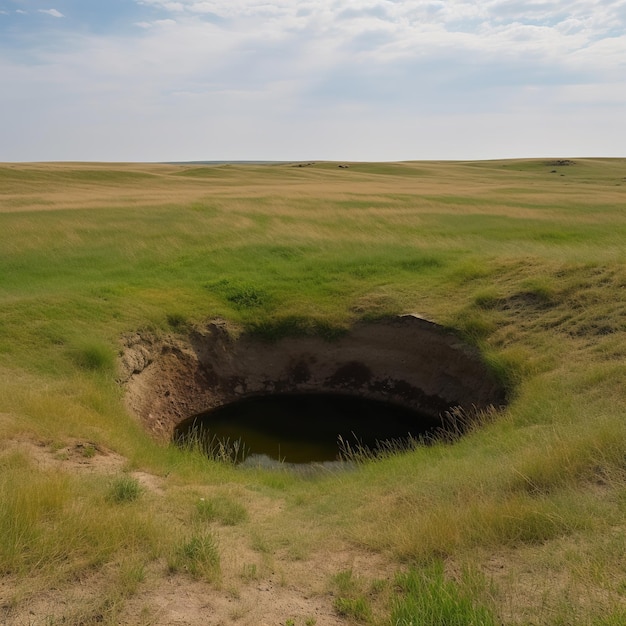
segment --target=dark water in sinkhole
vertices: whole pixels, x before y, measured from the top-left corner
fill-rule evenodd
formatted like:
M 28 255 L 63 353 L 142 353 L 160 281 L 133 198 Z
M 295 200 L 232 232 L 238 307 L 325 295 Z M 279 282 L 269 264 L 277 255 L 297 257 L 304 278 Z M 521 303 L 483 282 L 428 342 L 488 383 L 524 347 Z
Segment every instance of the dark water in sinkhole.
M 352 446 L 356 444 L 375 450 L 381 443 L 393 441 L 398 448 L 411 437 L 418 438 L 431 432 L 439 425 L 429 416 L 390 403 L 353 396 L 333 394 L 281 394 L 248 398 L 187 419 L 177 426 L 174 435 L 175 441 L 184 444 L 197 437 L 212 458 L 225 452 L 238 462 L 265 457 L 289 464 L 304 464 L 337 461 L 340 456 L 340 437 Z

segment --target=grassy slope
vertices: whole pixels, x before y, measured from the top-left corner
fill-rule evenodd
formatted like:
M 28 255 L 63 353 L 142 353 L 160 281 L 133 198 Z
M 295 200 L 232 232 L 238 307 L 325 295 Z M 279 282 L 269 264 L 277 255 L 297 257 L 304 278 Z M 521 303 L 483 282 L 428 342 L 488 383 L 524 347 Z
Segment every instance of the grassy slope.
M 310 166 L 25 165 L 0 165 L 0 434 L 5 441 L 24 435 L 60 446 L 71 438 L 87 439 L 119 451 L 135 466 L 167 477 L 172 485 L 220 484 L 280 500 L 286 507 L 279 526 L 259 529 L 243 524 L 241 533 L 254 545 L 264 533 L 263 554 L 289 544 L 295 553 L 333 546 L 336 538 L 386 554 L 401 567 L 436 560 L 489 573 L 494 585 L 487 591 L 492 612 L 507 623 L 621 623 L 626 590 L 623 565 L 626 375 L 626 161 L 593 159 L 562 167 L 537 161 L 445 163 L 355 164 L 347 171 L 324 163 Z M 303 481 L 292 477 L 232 471 L 153 445 L 125 412 L 114 380 L 117 340 L 122 333 L 148 327 L 162 331 L 220 315 L 267 332 L 306 327 L 326 332 L 362 317 L 415 311 L 459 329 L 480 346 L 511 389 L 512 403 L 504 414 L 457 445 L 416 451 L 337 478 Z M 126 585 L 136 570 L 159 558 L 182 570 L 176 545 L 193 530 L 184 519 L 177 532 L 162 536 L 183 496 L 172 487 L 164 509 L 120 507 L 107 496 L 107 481 L 34 470 L 28 458 L 0 448 L 0 497 L 9 504 L 0 513 L 0 569 L 21 590 L 27 579 L 36 589 L 106 564 L 117 568 L 108 588 Z M 346 604 L 337 610 L 355 618 L 360 598 L 346 593 Z M 390 615 L 387 600 L 367 600 L 381 605 L 378 615 Z M 496 576 L 489 568 L 494 562 L 503 563 Z M 364 612 L 362 620 L 381 620 Z

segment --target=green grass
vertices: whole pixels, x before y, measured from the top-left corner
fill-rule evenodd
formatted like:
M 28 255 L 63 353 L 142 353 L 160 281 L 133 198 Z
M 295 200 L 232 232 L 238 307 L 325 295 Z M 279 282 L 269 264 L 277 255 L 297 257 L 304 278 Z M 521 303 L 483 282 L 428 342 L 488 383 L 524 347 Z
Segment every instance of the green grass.
M 333 577 L 333 583 L 336 589 L 337 596 L 334 601 L 334 609 L 339 616 L 361 623 L 370 623 L 373 618 L 372 608 L 365 589 L 366 581 L 351 569 L 340 572 Z
M 464 572 L 459 582 L 446 578 L 442 562 L 436 562 L 419 570 L 414 569 L 396 578 L 397 596 L 392 607 L 391 623 L 395 626 L 494 626 L 499 623 L 492 610 L 480 596 L 485 594 L 485 584 L 483 580 L 470 572 Z
M 376 554 L 397 577 L 380 593 L 373 593 L 354 560 L 336 565 L 356 586 L 336 590 L 328 605 L 347 619 L 374 624 L 438 623 L 567 624 L 618 624 L 626 611 L 622 537 L 626 519 L 626 181 L 625 160 L 575 158 L 576 164 L 564 167 L 545 160 L 442 163 L 354 164 L 347 171 L 325 162 L 313 166 L 25 165 L 0 167 L 0 570 L 11 581 L 17 607 L 27 607 L 30 597 L 99 571 L 106 585 L 84 612 L 88 619 L 120 620 L 130 597 L 161 578 L 179 576 L 235 588 L 282 571 L 286 585 L 307 587 L 294 573 L 303 561 L 315 568 L 319 554 Z M 243 470 L 152 440 L 124 405 L 123 391 L 116 380 L 121 335 L 138 331 L 181 332 L 214 318 L 224 318 L 270 341 L 289 335 L 339 336 L 357 320 L 416 311 L 450 328 L 477 347 L 508 390 L 510 406 L 462 438 L 362 463 L 355 472 L 302 478 L 283 471 Z M 97 467 L 107 455 L 122 454 L 123 464 L 82 473 L 81 467 L 34 458 L 15 443 L 29 441 L 50 452 L 79 440 L 94 450 L 79 461 Z M 128 471 L 148 472 L 161 486 L 140 489 Z M 245 563 L 254 576 L 240 576 Z M 250 552 L 230 556 L 241 545 Z
M 223 525 L 230 526 L 234 526 L 248 520 L 248 515 L 245 507 L 238 502 L 226 496 L 217 496 L 209 499 L 203 498 L 197 501 L 196 506 L 197 517 L 201 520 L 207 522 L 217 522 Z
M 113 481 L 110 486 L 108 496 L 110 500 L 116 503 L 123 503 L 132 502 L 138 499 L 141 495 L 142 489 L 137 479 L 130 476 L 121 476 Z
M 130 508 L 105 506 L 109 493 L 100 481 L 74 479 L 66 473 L 41 471 L 31 467 L 29 461 L 21 455 L 9 455 L 2 458 L 0 484 L 0 497 L 3 503 L 0 513 L 0 570 L 4 575 L 29 576 L 35 573 L 46 580 L 64 580 L 92 567 L 98 567 L 116 558 L 116 554 L 127 556 L 143 552 L 145 558 L 158 554 L 160 537 L 157 525 L 147 512 Z
M 197 579 L 204 579 L 211 582 L 218 580 L 220 573 L 220 557 L 215 536 L 211 533 L 203 533 L 201 534 L 194 534 L 177 545 L 169 561 L 169 570 L 173 572 L 182 571 Z

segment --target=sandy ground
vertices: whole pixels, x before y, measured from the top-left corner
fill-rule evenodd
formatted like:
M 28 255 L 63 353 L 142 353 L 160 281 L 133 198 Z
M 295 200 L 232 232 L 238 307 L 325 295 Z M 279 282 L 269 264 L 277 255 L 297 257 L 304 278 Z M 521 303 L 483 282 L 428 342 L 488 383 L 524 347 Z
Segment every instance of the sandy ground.
M 331 550 L 308 548 L 295 556 L 287 545 L 260 552 L 250 544 L 251 524 L 265 529 L 284 512 L 284 502 L 234 486 L 250 495 L 244 500 L 250 521 L 243 526 L 219 526 L 221 578 L 217 584 L 199 581 L 180 573 L 170 573 L 164 559 L 149 562 L 137 589 L 121 602 L 112 603 L 106 592 L 116 573 L 108 566 L 82 574 L 77 579 L 42 588 L 41 581 L 0 577 L 0 626 L 94 626 L 101 623 L 132 626 L 336 626 L 355 623 L 335 610 L 336 591 L 331 583 L 334 575 L 351 570 L 367 581 L 391 581 L 401 565 L 382 555 L 330 540 Z M 549 555 L 542 544 L 475 554 L 476 564 L 492 588 L 501 623 L 549 624 L 551 613 L 573 617 L 586 606 L 613 608 L 616 600 L 608 586 L 590 585 L 588 580 L 558 566 L 559 556 L 581 550 L 574 538 L 565 537 L 549 545 Z M 73 441 L 61 449 L 25 438 L 1 441 L 0 452 L 23 451 L 43 470 L 94 473 L 113 477 L 128 469 L 128 461 L 122 456 L 86 441 Z M 167 484 L 167 479 L 142 471 L 130 472 L 153 498 L 165 500 L 176 489 L 190 489 Z M 448 559 L 446 566 L 451 579 L 461 576 L 459 565 Z M 193 490 L 208 496 L 224 487 L 199 485 Z M 573 608 L 563 612 L 567 604 Z
M 267 626 L 282 625 L 305 626 L 334 626 L 348 623 L 347 619 L 338 615 L 334 608 L 335 598 L 330 580 L 334 574 L 351 569 L 366 577 L 379 578 L 391 577 L 398 568 L 379 555 L 356 549 L 352 546 L 330 552 L 308 550 L 304 557 L 293 558 L 284 548 L 267 555 L 260 554 L 243 541 L 239 527 L 220 528 L 221 582 L 214 584 L 194 580 L 184 575 L 167 573 L 167 563 L 158 560 L 149 565 L 137 590 L 119 606 L 102 605 L 102 594 L 110 575 L 106 567 L 69 583 L 45 590 L 30 588 L 29 582 L 0 578 L 0 626 L 50 626 L 58 624 L 86 625 L 104 622 L 114 614 L 114 622 L 121 625 L 184 626 Z M 3 448 L 23 451 L 42 469 L 61 469 L 70 473 L 87 472 L 116 475 L 125 469 L 127 461 L 124 457 L 85 441 L 74 441 L 60 449 L 25 439 L 4 441 Z M 252 521 L 280 513 L 281 501 L 267 500 L 260 495 L 246 505 Z M 163 478 L 144 472 L 130 472 L 144 488 L 158 497 L 165 493 Z

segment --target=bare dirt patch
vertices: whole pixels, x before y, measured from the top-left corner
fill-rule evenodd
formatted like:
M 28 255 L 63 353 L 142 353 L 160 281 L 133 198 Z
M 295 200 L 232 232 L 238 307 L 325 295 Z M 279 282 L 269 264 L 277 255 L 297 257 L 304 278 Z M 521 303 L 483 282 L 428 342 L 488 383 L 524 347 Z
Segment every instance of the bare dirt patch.
M 21 452 L 38 468 L 42 470 L 61 470 L 71 472 L 79 471 L 92 473 L 113 474 L 123 470 L 127 462 L 124 457 L 98 444 L 82 440 L 72 440 L 60 446 L 50 442 L 39 441 L 23 436 L 3 441 L 1 450 Z
M 53 585 L 42 587 L 39 580 L 16 580 L 10 577 L 0 578 L 0 626 L 36 626 L 57 623 L 80 624 L 114 623 L 119 625 L 252 626 L 272 626 L 292 620 L 297 625 L 337 626 L 346 622 L 334 610 L 335 598 L 330 582 L 337 573 L 349 569 L 371 579 L 390 579 L 398 566 L 385 557 L 336 540 L 328 541 L 324 550 L 294 547 L 286 537 L 277 542 L 272 530 L 285 513 L 285 502 L 280 498 L 270 498 L 239 485 L 206 485 L 180 486 L 166 485 L 161 477 L 142 471 L 131 473 L 152 494 L 164 496 L 185 492 L 192 497 L 207 498 L 226 494 L 244 503 L 250 521 L 236 526 L 212 525 L 219 546 L 221 574 L 218 582 L 208 583 L 181 573 L 171 573 L 164 558 L 149 562 L 137 590 L 124 598 L 115 587 L 116 565 L 106 565 L 84 573 L 76 579 L 55 581 Z M 87 441 L 73 440 L 62 446 L 23 437 L 3 441 L 1 453 L 20 452 L 39 470 L 109 475 L 116 475 L 129 466 L 126 458 L 112 451 Z M 269 537 L 263 546 L 255 545 L 253 538 L 256 534 Z
M 152 580 L 147 580 L 141 591 L 128 602 L 119 624 L 136 624 L 142 616 L 149 619 L 148 623 L 160 626 L 171 624 L 190 626 L 209 624 L 215 626 L 273 626 L 287 623 L 289 619 L 299 626 L 312 622 L 318 626 L 337 626 L 347 623 L 334 610 L 335 597 L 329 581 L 336 573 L 350 569 L 372 579 L 391 577 L 394 570 L 381 556 L 353 549 L 328 552 L 320 552 L 307 559 L 297 561 L 277 555 L 273 566 L 259 565 L 255 571 L 248 559 L 259 557 L 242 553 L 225 558 L 226 571 L 219 587 L 179 576 L 157 576 Z

